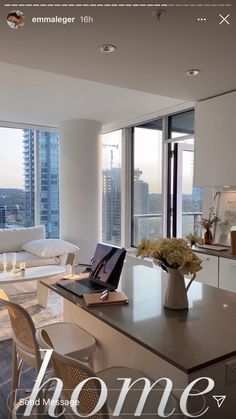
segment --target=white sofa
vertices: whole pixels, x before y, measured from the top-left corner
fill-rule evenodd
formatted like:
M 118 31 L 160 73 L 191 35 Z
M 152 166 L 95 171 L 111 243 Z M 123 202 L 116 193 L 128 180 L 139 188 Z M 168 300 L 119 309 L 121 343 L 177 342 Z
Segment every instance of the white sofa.
M 7 263 L 7 269 L 10 270 L 12 268 L 13 254 L 16 253 L 16 267 L 19 267 L 20 262 L 25 262 L 27 267 L 43 266 L 48 265 L 64 265 L 68 263 L 72 264 L 77 262 L 79 248 L 72 244 L 61 240 L 45 239 L 45 229 L 42 225 L 33 227 L 14 229 L 0 229 L 0 271 L 3 271 L 3 253 L 6 253 Z M 35 289 L 35 284 L 22 284 L 21 287 L 11 285 L 11 287 L 7 285 L 2 286 L 7 293 L 12 294 L 20 292 L 29 292 Z M 24 251 L 24 247 L 28 248 L 32 251 Z M 63 249 L 65 249 L 65 253 L 63 253 Z

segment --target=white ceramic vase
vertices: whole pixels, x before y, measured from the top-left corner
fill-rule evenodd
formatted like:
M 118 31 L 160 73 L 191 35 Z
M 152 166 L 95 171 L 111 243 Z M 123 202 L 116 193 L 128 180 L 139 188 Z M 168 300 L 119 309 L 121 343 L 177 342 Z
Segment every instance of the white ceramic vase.
M 190 283 L 188 287 L 185 286 L 184 276 L 180 273 L 178 269 L 168 268 L 167 281 L 168 281 L 167 286 L 164 304 L 165 308 L 176 310 L 182 310 L 188 308 L 188 300 L 187 291 L 194 278 L 190 281 Z

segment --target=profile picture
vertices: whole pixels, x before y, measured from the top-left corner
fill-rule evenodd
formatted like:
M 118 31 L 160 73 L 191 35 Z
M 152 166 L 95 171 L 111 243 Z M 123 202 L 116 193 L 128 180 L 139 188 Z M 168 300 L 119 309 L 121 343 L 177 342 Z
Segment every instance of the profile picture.
M 10 12 L 7 16 L 7 22 L 9 26 L 13 29 L 18 29 L 19 27 L 23 27 L 25 23 L 25 17 L 23 13 L 23 12 L 17 10 Z

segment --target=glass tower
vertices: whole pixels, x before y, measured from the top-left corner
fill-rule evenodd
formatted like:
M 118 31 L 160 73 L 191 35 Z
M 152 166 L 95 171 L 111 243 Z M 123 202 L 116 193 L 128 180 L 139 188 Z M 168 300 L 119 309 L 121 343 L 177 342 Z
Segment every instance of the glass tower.
M 32 226 L 35 222 L 35 195 L 34 195 L 36 180 L 35 176 L 39 176 L 37 183 L 40 188 L 40 193 L 39 197 L 40 201 L 40 224 L 45 224 L 46 236 L 48 237 L 55 238 L 59 237 L 59 172 L 58 149 L 58 136 L 56 132 L 28 130 L 27 129 L 23 131 L 24 154 L 25 195 L 26 220 L 25 221 L 26 226 Z M 35 158 L 36 149 L 39 149 L 38 161 L 38 168 L 37 166 Z

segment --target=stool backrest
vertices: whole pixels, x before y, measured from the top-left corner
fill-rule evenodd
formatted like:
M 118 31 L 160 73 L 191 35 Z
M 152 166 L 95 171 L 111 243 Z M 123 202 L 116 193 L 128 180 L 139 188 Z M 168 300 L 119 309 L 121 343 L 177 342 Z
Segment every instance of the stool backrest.
M 4 290 L 0 289 L 0 299 L 4 299 L 2 300 L 6 301 L 4 300 L 9 301 L 8 297 Z
M 79 402 L 77 409 L 79 414 L 88 415 L 90 419 L 109 419 L 109 417 L 106 402 L 99 412 L 93 415 L 89 415 L 95 408 L 99 399 L 101 390 L 101 384 L 96 378 L 96 374 L 92 369 L 82 362 L 78 360 L 59 353 L 53 350 L 52 357 L 53 368 L 55 373 L 55 376 L 61 379 L 63 383 L 63 392 L 67 400 L 71 400 L 71 397 L 74 390 L 83 380 L 90 379 L 83 387 L 80 392 L 78 400 Z M 46 348 L 53 348 L 50 338 L 45 330 L 41 330 L 37 337 L 41 347 Z M 79 415 L 74 415 L 70 408 L 68 408 L 70 414 L 72 418 L 77 418 Z
M 19 305 L 8 300 L 6 294 L 4 295 L 1 291 L 0 296 L 0 303 L 4 304 L 7 308 L 11 324 L 13 336 L 13 340 L 18 348 L 27 353 L 34 355 L 39 361 L 40 359 L 39 347 L 35 337 L 35 327 L 32 319 L 30 315 L 24 308 Z
M 70 400 L 74 389 L 84 380 L 89 379 L 89 381 L 83 385 L 78 398 L 79 403 L 77 406 L 78 413 L 81 415 L 89 415 L 89 419 L 108 419 L 109 417 L 108 411 L 106 403 L 103 406 L 100 411 L 92 415 L 89 414 L 95 409 L 99 399 L 101 391 L 101 384 L 96 378 L 96 373 L 89 367 L 85 364 L 79 361 L 53 351 L 52 357 L 53 367 L 56 374 L 62 381 L 64 393 L 69 401 Z M 78 418 L 78 415 L 74 416 Z

